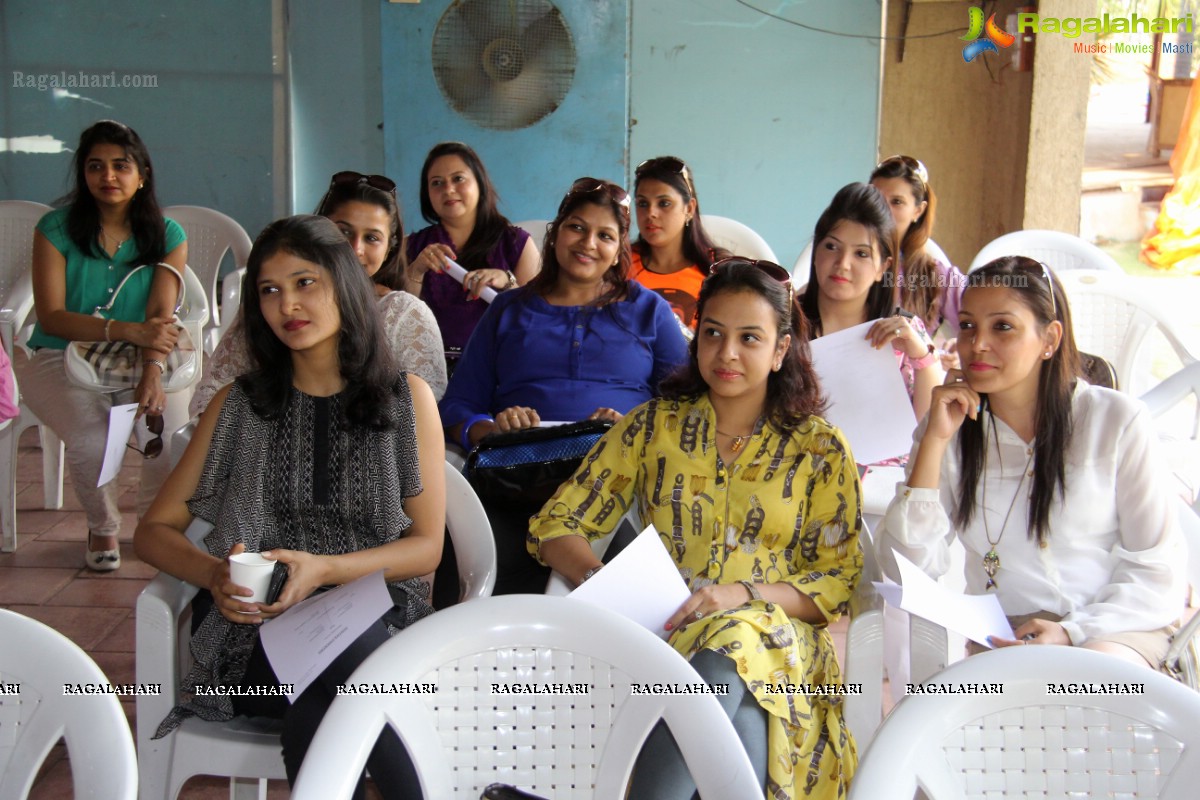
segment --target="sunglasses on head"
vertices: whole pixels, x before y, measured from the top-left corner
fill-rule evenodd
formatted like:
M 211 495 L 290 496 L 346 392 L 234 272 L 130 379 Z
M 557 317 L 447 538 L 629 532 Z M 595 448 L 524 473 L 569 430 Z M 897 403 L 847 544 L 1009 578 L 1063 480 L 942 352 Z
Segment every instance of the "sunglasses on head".
M 721 268 L 728 266 L 747 266 L 757 269 L 787 288 L 789 297 L 789 305 L 793 299 L 794 288 L 790 274 L 783 266 L 767 260 L 754 260 L 736 256 L 730 256 L 714 262 L 709 269 L 709 275 L 714 275 Z
M 1043 262 L 1038 261 L 1037 265 L 1040 270 L 1041 276 L 1046 283 L 1050 294 L 1052 305 L 1052 318 L 1057 320 L 1057 304 L 1055 294 L 1054 286 L 1048 266 Z M 1031 271 L 1034 267 L 1025 267 Z
M 563 212 L 571 198 L 580 194 L 588 194 L 603 190 L 607 193 L 610 198 L 619 205 L 628 209 L 630 205 L 630 199 L 628 193 L 623 188 L 612 182 L 590 177 L 583 177 L 575 181 L 559 206 L 559 215 Z
M 156 436 L 146 443 L 144 451 L 127 442 L 128 448 L 140 453 L 147 459 L 154 459 L 161 455 L 164 447 L 163 438 L 164 423 L 162 415 L 154 416 L 147 415 L 143 417 L 150 432 Z
M 396 183 L 385 176 L 373 174 L 369 175 L 353 171 L 342 171 L 333 175 L 330 182 L 330 189 L 335 187 L 360 183 L 365 183 L 374 188 L 388 192 L 395 196 L 396 192 Z
M 685 162 L 674 156 L 663 156 L 645 160 L 638 165 L 635 171 L 635 179 L 640 180 L 646 172 L 659 168 L 669 172 L 681 175 L 691 195 L 695 197 L 695 188 L 690 172 Z
M 910 156 L 899 154 L 887 158 L 878 163 L 875 170 L 877 171 L 889 163 L 897 162 L 903 165 L 909 172 L 917 177 L 923 184 L 928 185 L 928 172 L 926 166 L 920 161 Z

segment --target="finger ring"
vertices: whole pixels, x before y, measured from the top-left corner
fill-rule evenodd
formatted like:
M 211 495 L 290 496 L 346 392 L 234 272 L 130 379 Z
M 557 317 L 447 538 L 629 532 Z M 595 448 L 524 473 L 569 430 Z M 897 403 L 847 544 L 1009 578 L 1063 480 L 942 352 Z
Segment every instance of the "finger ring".
M 901 328 L 897 327 L 895 330 L 895 336 L 899 336 L 901 333 Z
M 702 611 L 698 610 L 694 613 L 694 615 L 693 616 L 695 620 L 699 620 L 703 618 L 704 615 Z

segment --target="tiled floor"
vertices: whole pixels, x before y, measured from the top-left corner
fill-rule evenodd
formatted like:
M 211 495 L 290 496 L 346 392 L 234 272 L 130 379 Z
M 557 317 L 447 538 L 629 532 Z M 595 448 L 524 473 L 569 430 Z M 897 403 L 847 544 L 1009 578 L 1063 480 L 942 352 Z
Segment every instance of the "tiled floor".
M 83 569 L 87 524 L 68 482 L 62 511 L 42 510 L 41 457 L 35 429 L 24 433 L 17 472 L 18 544 L 17 552 L 0 554 L 0 605 L 40 621 L 69 637 L 92 657 L 113 683 L 135 683 L 134 652 L 135 630 L 134 609 L 137 595 L 157 571 L 136 558 L 131 544 L 136 521 L 135 508 L 141 457 L 131 451 L 119 479 L 123 520 L 121 535 L 122 566 L 117 572 L 102 574 Z M 48 757 L 29 800 L 69 800 L 73 796 L 71 771 L 65 748 L 61 743 Z M 180 800 L 223 800 L 229 796 L 227 780 L 199 777 L 190 779 L 179 796 Z M 268 795 L 274 800 L 288 797 L 287 784 L 273 781 Z M 121 699 L 132 729 L 136 721 L 133 697 Z

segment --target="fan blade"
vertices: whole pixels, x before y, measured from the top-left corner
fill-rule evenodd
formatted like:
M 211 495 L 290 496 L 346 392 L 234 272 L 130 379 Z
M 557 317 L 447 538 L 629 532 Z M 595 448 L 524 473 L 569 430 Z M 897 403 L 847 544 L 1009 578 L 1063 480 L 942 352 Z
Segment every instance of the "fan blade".
M 504 35 L 511 35 L 515 30 L 515 16 L 511 9 L 511 0 L 464 0 L 450 7 L 445 16 L 453 14 L 458 18 L 469 32 L 474 43 L 481 49 L 493 38 Z
M 557 10 L 553 10 L 541 17 L 523 31 L 520 40 L 524 47 L 524 55 L 526 70 L 533 68 L 544 70 L 548 73 L 562 73 L 570 80 L 574 73 L 576 61 L 576 54 L 573 39 Z

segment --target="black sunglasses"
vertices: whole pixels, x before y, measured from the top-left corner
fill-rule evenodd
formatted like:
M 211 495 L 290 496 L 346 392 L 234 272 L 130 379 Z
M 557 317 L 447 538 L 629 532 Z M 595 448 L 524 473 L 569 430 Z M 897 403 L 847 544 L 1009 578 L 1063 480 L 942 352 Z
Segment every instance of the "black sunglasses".
M 730 256 L 715 262 L 709 267 L 709 276 L 714 275 L 718 269 L 728 266 L 746 266 L 758 269 L 769 277 L 787 287 L 789 296 L 789 306 L 793 300 L 794 288 L 791 278 L 791 274 L 783 267 L 773 262 L 766 260 L 753 260 L 738 256 Z
M 336 186 L 364 183 L 375 188 L 388 192 L 395 196 L 396 192 L 396 183 L 385 176 L 374 174 L 365 174 L 354 171 L 343 171 L 333 174 L 330 183 L 330 189 Z
M 674 156 L 663 156 L 645 160 L 640 163 L 635 171 L 635 179 L 640 180 L 646 172 L 660 168 L 669 172 L 681 175 L 691 195 L 695 196 L 695 187 L 690 171 L 685 162 Z
M 903 165 L 909 172 L 917 177 L 924 185 L 928 185 L 928 171 L 924 164 L 919 160 L 907 155 L 898 154 L 889 157 L 879 162 L 876 166 L 875 171 L 877 171 L 889 163 L 897 162 Z
M 151 433 L 155 434 L 154 438 L 148 441 L 143 451 L 131 444 L 127 443 L 128 448 L 140 453 L 147 459 L 153 459 L 158 457 L 162 454 L 164 447 L 163 436 L 164 424 L 163 417 L 159 415 L 155 416 L 145 415 L 144 417 L 147 427 Z
M 584 177 L 576 180 L 560 204 L 558 212 L 561 216 L 571 198 L 580 194 L 588 194 L 604 190 L 613 201 L 627 209 L 630 205 L 630 199 L 627 191 L 615 183 L 591 177 Z

